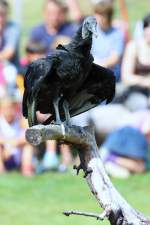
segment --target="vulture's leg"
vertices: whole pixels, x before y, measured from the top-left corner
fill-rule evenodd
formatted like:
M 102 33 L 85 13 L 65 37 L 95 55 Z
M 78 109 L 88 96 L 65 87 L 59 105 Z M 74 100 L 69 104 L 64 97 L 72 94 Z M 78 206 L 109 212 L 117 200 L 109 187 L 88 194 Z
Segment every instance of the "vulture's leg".
M 30 104 L 27 100 L 28 114 L 28 121 L 29 127 L 30 127 L 37 124 L 36 111 L 36 102 L 34 99 L 33 102 Z
M 66 121 L 66 125 L 71 126 L 72 126 L 71 123 L 71 119 L 69 111 L 69 103 L 65 100 L 64 99 L 63 106 L 63 107 L 65 115 Z
M 62 122 L 60 118 L 59 107 L 59 105 L 60 97 L 56 97 L 58 98 L 55 98 L 53 102 L 55 113 L 56 120 L 56 124 L 62 124 Z

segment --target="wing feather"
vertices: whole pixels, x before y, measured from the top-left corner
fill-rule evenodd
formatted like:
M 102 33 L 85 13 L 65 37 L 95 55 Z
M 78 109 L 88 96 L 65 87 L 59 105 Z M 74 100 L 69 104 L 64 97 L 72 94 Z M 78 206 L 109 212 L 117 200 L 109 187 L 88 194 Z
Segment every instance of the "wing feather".
M 29 65 L 25 76 L 24 83 L 24 89 L 25 87 L 23 98 L 23 114 L 26 118 L 28 117 L 27 102 L 31 103 L 33 101 L 33 97 L 36 97 L 40 89 L 40 87 L 43 81 L 46 77 L 46 76 L 50 75 L 54 62 L 52 58 L 42 58 L 44 59 L 39 59 L 35 61 Z
M 93 63 L 91 70 L 86 80 L 82 86 L 73 98 L 69 99 L 70 111 L 70 113 L 71 117 L 72 117 L 79 114 L 89 110 L 95 107 L 105 100 L 107 104 L 108 103 L 111 102 L 115 94 L 115 77 L 112 71 L 106 68 L 100 66 Z
M 69 96 L 64 96 L 67 100 L 69 102 L 69 106 L 70 116 L 72 117 L 78 115 L 91 109 L 97 106 L 102 102 L 103 102 L 105 99 L 107 103 L 111 102 L 115 94 L 115 77 L 112 71 L 103 67 L 100 66 L 93 63 L 90 71 L 87 78 L 82 86 L 77 91 L 74 95 L 69 98 L 67 97 Z M 66 119 L 65 118 L 62 106 L 60 106 L 60 112 L 62 121 Z M 51 117 L 47 119 L 44 123 L 45 124 L 49 124 L 54 118 L 52 115 Z

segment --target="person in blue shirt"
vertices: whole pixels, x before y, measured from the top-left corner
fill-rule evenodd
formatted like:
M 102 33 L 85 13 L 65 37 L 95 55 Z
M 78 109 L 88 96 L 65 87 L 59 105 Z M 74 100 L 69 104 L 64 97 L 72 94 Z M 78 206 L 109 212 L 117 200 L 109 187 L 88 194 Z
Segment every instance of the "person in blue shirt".
M 3 61 L 9 61 L 15 65 L 16 66 L 18 66 L 19 62 L 19 56 L 18 52 L 20 32 L 19 26 L 15 23 L 11 21 L 8 21 L 9 7 L 9 5 L 7 1 L 5 0 L 0 0 L 0 60 Z
M 97 33 L 98 33 L 97 37 L 93 37 L 93 44 L 92 49 L 91 51 L 94 57 L 95 63 L 96 63 L 102 66 L 112 69 L 114 72 L 116 77 L 116 81 L 118 81 L 120 77 L 120 71 L 121 59 L 124 51 L 125 43 L 125 38 L 122 31 L 112 25 L 113 13 L 114 13 L 113 4 L 111 3 L 104 2 L 100 2 L 94 6 L 94 10 L 96 18 L 98 23 L 97 28 Z
M 51 44 L 54 42 L 56 37 L 61 36 L 72 38 L 76 31 L 78 27 L 78 23 L 66 22 L 66 16 L 67 8 L 61 3 L 57 0 L 45 0 L 44 5 L 44 22 L 32 28 L 30 36 L 30 41 L 36 41 L 41 42 L 46 45 L 47 50 L 47 54 L 49 54 L 52 50 Z

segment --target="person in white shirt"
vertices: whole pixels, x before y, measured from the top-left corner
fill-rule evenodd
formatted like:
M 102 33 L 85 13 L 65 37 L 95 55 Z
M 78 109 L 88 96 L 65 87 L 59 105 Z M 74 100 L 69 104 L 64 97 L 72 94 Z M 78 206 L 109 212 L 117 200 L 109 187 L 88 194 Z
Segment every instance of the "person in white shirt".
M 17 111 L 17 104 L 14 100 L 9 97 L 5 97 L 4 99 L 1 99 L 0 104 L 0 172 L 1 174 L 5 172 L 13 169 L 17 169 L 21 168 L 21 171 L 23 175 L 28 176 L 32 176 L 33 174 L 32 158 L 33 156 L 33 147 L 26 142 L 25 137 L 25 130 L 21 123 L 21 117 Z

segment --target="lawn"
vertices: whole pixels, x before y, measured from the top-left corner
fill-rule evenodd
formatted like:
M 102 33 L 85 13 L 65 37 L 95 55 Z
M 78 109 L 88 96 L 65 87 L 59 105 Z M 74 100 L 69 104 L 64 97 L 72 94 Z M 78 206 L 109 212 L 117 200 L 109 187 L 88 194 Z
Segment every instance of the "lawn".
M 65 210 L 75 209 L 77 210 L 93 212 L 99 212 L 100 210 L 99 206 L 90 192 L 86 183 L 82 176 L 77 177 L 69 173 L 64 174 L 48 173 L 37 176 L 31 179 L 22 177 L 18 174 L 14 173 L 12 174 L 7 174 L 0 177 L 0 224 L 3 225 L 24 225 L 73 225 L 77 224 L 80 225 L 97 225 L 101 223 L 92 218 L 76 217 L 74 216 L 70 217 L 66 217 L 61 213 Z M 150 208 L 149 206 L 150 198 L 149 194 L 150 190 L 149 186 L 150 174 L 147 174 L 139 176 L 134 176 L 126 180 L 113 180 L 113 182 L 117 188 L 132 205 L 146 214 L 150 216 Z M 101 224 L 105 225 L 109 223 L 106 221 Z

